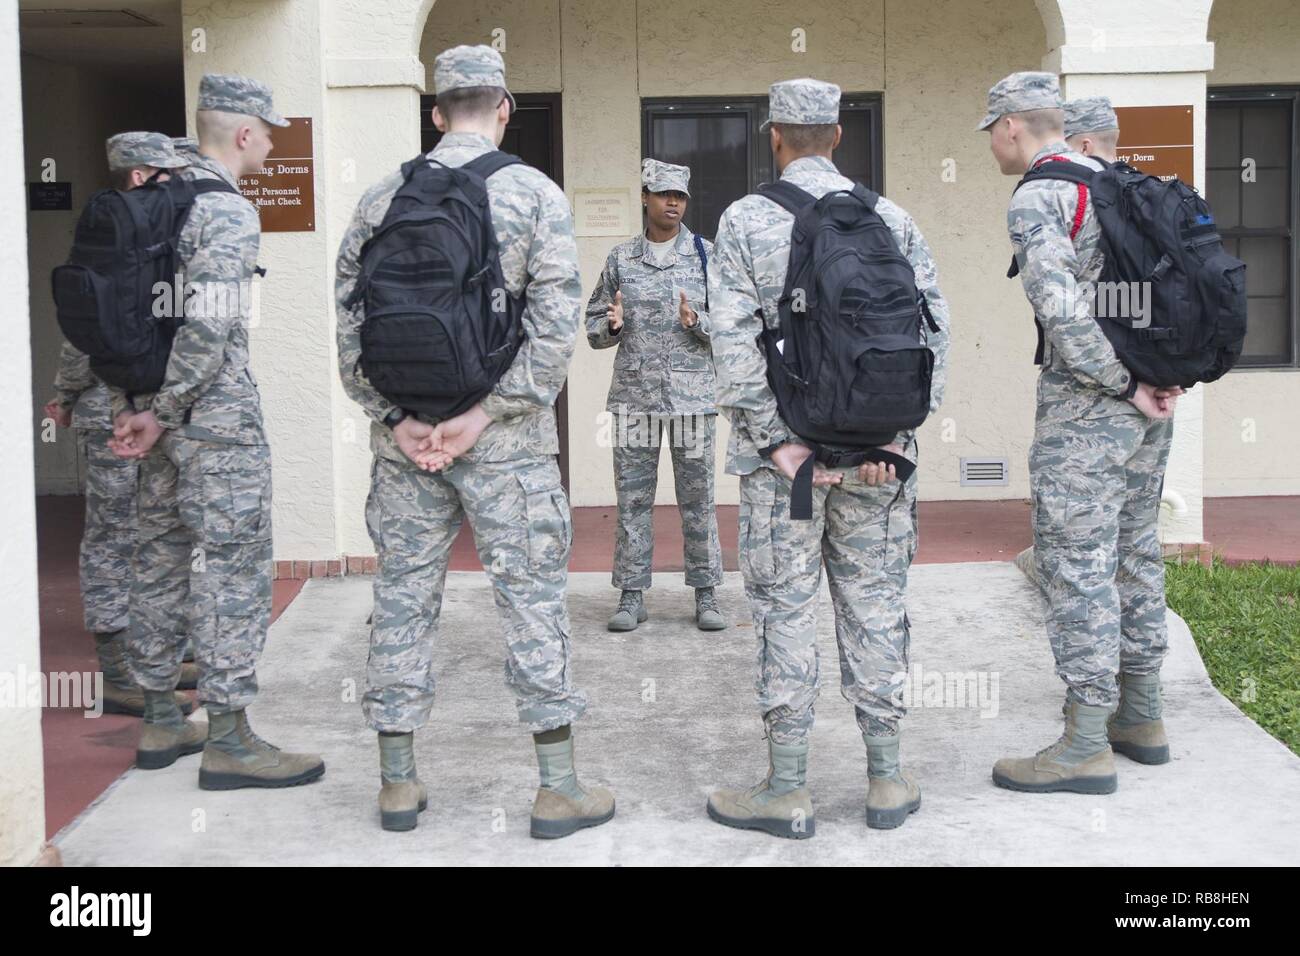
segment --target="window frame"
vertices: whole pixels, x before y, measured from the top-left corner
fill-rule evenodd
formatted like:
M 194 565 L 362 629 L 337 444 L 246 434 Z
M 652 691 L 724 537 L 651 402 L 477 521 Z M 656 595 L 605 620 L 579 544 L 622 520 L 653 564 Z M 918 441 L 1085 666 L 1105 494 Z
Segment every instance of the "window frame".
M 750 193 L 760 184 L 776 179 L 767 135 L 758 131 L 769 112 L 769 97 L 765 95 L 721 95 L 717 96 L 645 97 L 640 100 L 642 156 L 654 156 L 653 125 L 655 117 L 672 114 L 708 112 L 723 113 L 740 107 L 749 113 L 750 120 L 747 177 Z M 883 125 L 883 94 L 879 92 L 842 93 L 840 109 L 842 113 L 846 111 L 866 113 L 873 147 L 870 164 L 874 190 L 885 195 Z
M 1220 230 L 1225 239 L 1285 236 L 1289 244 L 1287 315 L 1290 325 L 1290 356 L 1281 354 L 1253 358 L 1242 357 L 1234 369 L 1300 371 L 1300 125 L 1300 85 L 1284 84 L 1211 87 L 1207 89 L 1206 108 L 1206 178 L 1209 178 L 1209 111 L 1217 104 L 1275 103 L 1290 100 L 1291 111 L 1289 155 L 1290 167 L 1290 212 L 1288 224 L 1282 229 L 1259 229 L 1241 226 Z M 1213 195 L 1207 197 L 1213 203 Z

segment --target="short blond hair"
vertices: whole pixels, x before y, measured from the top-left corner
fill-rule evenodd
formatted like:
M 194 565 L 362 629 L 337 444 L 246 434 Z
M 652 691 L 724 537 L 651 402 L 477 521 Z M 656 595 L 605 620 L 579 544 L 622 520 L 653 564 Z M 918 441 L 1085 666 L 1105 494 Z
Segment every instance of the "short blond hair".
M 1044 108 L 1009 114 L 1019 118 L 1029 133 L 1038 138 L 1044 138 L 1051 134 L 1064 135 L 1064 111 L 1059 108 Z

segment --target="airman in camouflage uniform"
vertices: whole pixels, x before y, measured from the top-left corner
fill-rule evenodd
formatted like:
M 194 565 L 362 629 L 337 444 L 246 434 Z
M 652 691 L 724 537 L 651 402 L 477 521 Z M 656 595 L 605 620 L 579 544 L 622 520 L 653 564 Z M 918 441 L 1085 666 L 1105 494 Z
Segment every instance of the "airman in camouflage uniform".
M 618 347 L 606 410 L 611 417 L 618 523 L 612 584 L 622 590 L 619 608 L 609 622 L 610 630 L 630 631 L 648 617 L 641 592 L 651 586 L 654 502 L 662 437 L 669 439 L 684 540 L 686 586 L 696 588 L 697 625 L 706 631 L 726 628 L 713 591 L 723 580 L 714 498 L 714 440 L 716 417 L 704 269 L 713 244 L 692 233 L 681 221 L 689 194 L 689 168 L 646 158 L 642 165 L 643 202 L 650 218 L 647 230 L 612 249 L 586 310 L 587 338 L 593 348 Z
M 259 169 L 271 147 L 271 128 L 289 125 L 272 107 L 270 89 L 241 76 L 208 74 L 200 82 L 197 119 L 202 152 L 181 175 L 194 180 L 221 180 L 234 191 L 199 194 L 178 238 L 178 261 L 186 293 L 185 320 L 176 332 L 163 385 L 156 394 L 129 396 L 114 390 L 115 452 L 140 459 L 139 544 L 135 555 L 128 648 L 132 672 L 147 691 L 145 725 L 136 761 L 143 768 L 166 767 L 182 754 L 204 751 L 199 782 L 204 789 L 290 786 L 319 779 L 325 766 L 317 755 L 282 753 L 253 734 L 244 711 L 258 693 L 255 669 L 270 623 L 272 582 L 271 503 L 271 456 L 263 426 L 259 394 L 248 364 L 251 291 L 260 238 L 259 213 L 238 191 L 238 177 Z M 185 635 L 180 622 L 188 622 L 200 669 L 198 695 L 210 718 L 205 744 L 203 726 L 183 720 L 167 705 L 179 671 Z
M 90 370 L 89 357 L 64 341 L 54 384 L 56 397 L 45 410 L 60 426 L 74 428 L 86 469 L 84 529 L 80 549 L 79 571 L 85 628 L 94 634 L 97 654 L 104 679 L 104 712 L 143 716 L 144 691 L 132 681 L 125 664 L 123 638 L 128 621 L 131 561 L 136 539 L 135 503 L 138 462 L 118 458 L 108 447 L 112 426 L 108 389 Z M 118 188 L 128 189 L 187 164 L 173 152 L 169 138 L 160 133 L 139 131 L 116 134 L 106 141 L 107 164 Z M 193 687 L 196 673 L 183 674 L 178 686 Z M 192 705 L 182 696 L 177 702 L 186 713 Z
M 1042 367 L 1038 384 L 1035 435 L 1030 454 L 1035 569 L 1046 590 L 1049 606 L 1047 629 L 1059 676 L 1067 685 L 1065 732 L 1059 740 L 1032 757 L 1000 760 L 993 770 L 994 783 L 1013 790 L 1108 793 L 1116 788 L 1115 768 L 1106 722 L 1121 694 L 1117 676 L 1121 669 L 1130 707 L 1121 716 L 1126 727 L 1142 723 L 1140 756 L 1158 758 L 1148 745 L 1159 720 L 1158 672 L 1165 650 L 1163 567 L 1157 531 L 1159 503 L 1171 432 L 1172 396 L 1139 383 L 1119 360 L 1093 314 L 1094 291 L 1104 263 L 1100 227 L 1086 189 L 1069 182 L 1040 179 L 1017 189 L 1008 212 L 1008 229 L 1025 290 L 1043 334 Z M 988 114 L 978 129 L 990 129 L 992 149 L 1005 175 L 1017 175 L 1057 157 L 1097 169 L 1102 165 L 1065 145 L 1060 91 L 1054 74 L 1035 72 L 1012 74 L 990 89 Z
M 1064 118 L 1064 132 L 1067 145 L 1074 150 L 1088 156 L 1095 156 L 1107 162 L 1115 162 L 1115 148 L 1119 131 L 1118 119 L 1110 99 L 1104 96 L 1094 96 L 1068 101 L 1063 104 Z M 1092 143 L 1096 142 L 1097 134 L 1108 134 L 1101 149 L 1092 149 Z
M 908 665 L 910 634 L 904 603 L 907 575 L 916 545 L 916 476 L 899 485 L 884 466 L 815 470 L 812 521 L 790 519 L 791 478 L 799 463 L 811 453 L 782 419 L 766 376 L 766 360 L 755 339 L 764 327 L 775 327 L 789 262 L 793 216 L 772 200 L 753 194 L 733 203 L 721 217 L 709 279 L 714 360 L 718 379 L 718 402 L 732 422 L 727 471 L 740 476 L 739 552 L 757 640 L 757 697 L 769 741 L 769 778 L 747 791 L 718 791 L 709 798 L 708 813 L 720 822 L 796 838 L 814 835 L 813 807 L 806 785 L 806 761 L 819 683 L 815 608 L 824 562 L 835 611 L 842 694 L 853 706 L 867 747 L 869 768 L 868 826 L 898 827 L 920 803 L 919 787 L 898 768 L 901 692 Z M 834 166 L 829 155 L 838 138 L 839 87 L 803 78 L 771 86 L 772 146 L 783 178 L 817 197 L 853 186 Z M 947 305 L 938 287 L 936 266 L 923 235 L 906 212 L 882 196 L 876 208 L 914 269 L 917 288 L 924 294 L 940 332 L 923 332 L 921 340 L 935 352 L 931 408 L 937 410 L 944 392 L 950 325 Z M 900 432 L 893 443 L 908 459 L 917 459 L 915 434 Z M 796 149 L 789 140 L 807 136 L 807 149 Z
M 552 838 L 607 821 L 615 812 L 612 793 L 580 787 L 574 770 L 571 725 L 586 710 L 586 696 L 572 682 L 570 627 L 566 603 L 567 568 L 572 536 L 571 515 L 555 458 L 559 448 L 553 405 L 566 377 L 581 317 L 581 289 L 572 219 L 563 191 L 536 169 L 516 163 L 487 178 L 490 213 L 508 293 L 527 296 L 522 322 L 527 335 L 514 361 L 486 398 L 467 412 L 443 422 L 427 422 L 396 407 L 369 383 L 359 365 L 364 302 L 348 305 L 361 268 L 361 249 L 383 220 L 403 175 L 394 172 L 365 192 L 340 244 L 336 275 L 338 365 L 346 393 L 371 417 L 372 480 L 365 516 L 379 559 L 363 713 L 380 738 L 381 824 L 385 829 L 413 829 L 429 795 L 414 771 L 413 732 L 427 722 L 435 698 L 431 657 L 452 545 L 464 519 L 468 517 L 481 561 L 495 590 L 506 650 L 505 679 L 514 695 L 520 723 L 534 734 L 542 782 L 533 810 L 532 835 Z M 498 147 L 514 102 L 505 85 L 503 60 L 492 48 L 459 46 L 437 56 L 434 75 L 438 99 L 433 122 L 446 133 L 428 158 L 455 168 Z

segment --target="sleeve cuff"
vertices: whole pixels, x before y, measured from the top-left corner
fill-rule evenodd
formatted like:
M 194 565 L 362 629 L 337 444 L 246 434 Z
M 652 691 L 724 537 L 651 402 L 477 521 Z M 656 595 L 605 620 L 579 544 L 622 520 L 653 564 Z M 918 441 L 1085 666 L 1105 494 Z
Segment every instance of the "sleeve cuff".
M 158 424 L 165 429 L 173 430 L 183 425 L 184 413 L 177 414 L 179 410 L 173 408 L 155 398 L 151 409 Z
M 491 393 L 480 400 L 480 406 L 483 412 L 493 421 L 500 421 L 514 414 L 506 400 L 495 393 Z

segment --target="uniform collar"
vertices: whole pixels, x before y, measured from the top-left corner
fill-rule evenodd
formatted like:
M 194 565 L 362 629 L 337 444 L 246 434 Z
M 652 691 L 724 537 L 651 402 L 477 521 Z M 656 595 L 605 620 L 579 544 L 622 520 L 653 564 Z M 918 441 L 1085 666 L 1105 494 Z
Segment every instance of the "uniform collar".
M 235 189 L 239 188 L 238 180 L 233 174 L 222 162 L 217 159 L 202 153 L 196 153 L 196 159 L 190 166 L 203 169 L 216 175 Z
M 1041 148 L 1033 157 L 1029 165 L 1030 169 L 1047 157 L 1053 155 L 1063 154 L 1071 151 L 1067 144 L 1063 141 L 1059 140 L 1048 144 Z
M 438 152 L 443 149 L 462 148 L 477 149 L 485 152 L 497 149 L 496 145 L 486 136 L 477 132 L 448 132 L 443 136 L 430 154 Z
M 659 262 L 652 257 L 646 257 L 649 242 L 644 231 L 637 236 L 629 258 L 640 259 L 644 264 L 661 269 L 670 267 L 673 262 L 663 263 Z M 693 234 L 684 222 L 679 224 L 679 230 L 673 245 L 674 252 L 678 255 L 692 255 L 694 248 L 694 239 Z
M 827 173 L 838 174 L 839 172 L 831 160 L 822 156 L 814 155 L 801 157 L 790 162 L 783 171 L 780 178 L 784 180 L 788 179 L 796 183 L 800 180 L 808 178 L 814 175 Z

